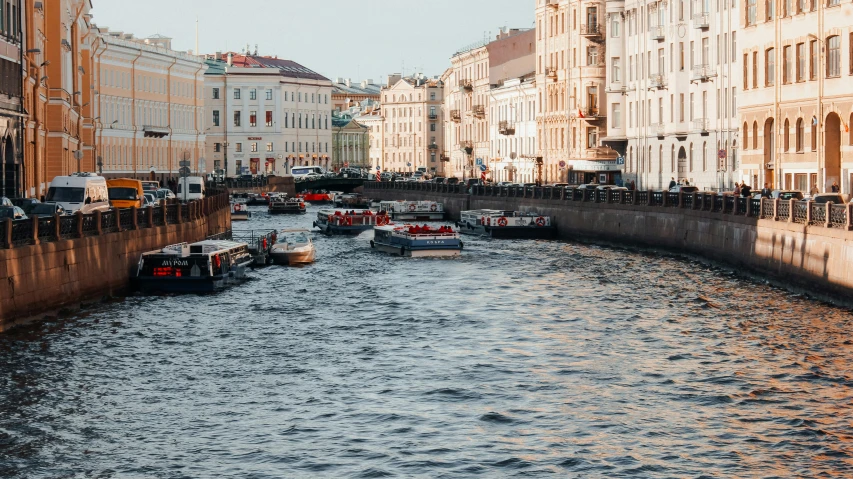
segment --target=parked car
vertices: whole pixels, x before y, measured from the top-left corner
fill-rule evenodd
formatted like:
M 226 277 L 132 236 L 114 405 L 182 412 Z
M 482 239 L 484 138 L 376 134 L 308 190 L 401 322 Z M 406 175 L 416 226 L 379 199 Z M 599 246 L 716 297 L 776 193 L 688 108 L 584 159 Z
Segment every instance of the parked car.
M 34 206 L 30 212 L 28 216 L 44 216 L 63 215 L 67 214 L 66 210 L 62 206 L 61 204 L 54 202 L 47 202 L 43 203 L 40 203 Z
M 142 181 L 142 186 L 144 191 L 147 192 L 153 192 L 161 188 L 160 187 L 159 181 Z
M 0 197 L 0 206 L 14 206 L 12 202 L 7 197 L 3 196 L 4 197 Z
M 168 189 L 162 188 L 155 191 L 157 201 L 165 199 L 167 200 L 176 198 L 175 194 L 170 190 Z
M 144 194 L 143 183 L 138 180 L 125 178 L 113 179 L 107 180 L 108 193 L 111 205 L 115 208 L 128 208 L 135 207 L 140 208 L 142 205 L 142 197 Z
M 477 186 L 481 185 L 481 182 L 479 178 L 469 178 L 464 184 L 468 187 Z
M 445 184 L 450 185 L 455 185 L 459 184 L 460 181 L 458 177 L 448 177 L 444 182 Z
M 31 210 L 37 205 L 42 203 L 40 201 L 34 198 L 16 198 L 11 200 L 12 204 L 21 208 L 27 215 L 31 215 Z
M 843 198 L 839 193 L 823 193 L 815 195 L 810 199 L 815 203 L 818 204 L 823 204 L 831 202 L 835 204 L 844 204 L 846 203 Z
M 598 189 L 602 185 L 595 183 L 591 183 L 593 184 L 583 184 L 578 186 L 577 189 L 582 190 L 594 190 Z
M 684 185 L 677 185 L 669 189 L 669 192 L 674 193 L 678 193 L 680 192 L 686 194 L 690 194 L 699 191 L 698 187 L 694 186 Z
M 205 188 L 204 179 L 201 177 L 187 177 L 179 180 L 177 186 L 177 196 L 180 197 L 182 202 L 185 202 L 202 199 L 205 195 Z M 187 191 L 183 193 L 183 189 L 185 184 L 187 185 Z
M 513 186 L 513 183 L 507 181 L 504 181 L 497 183 L 496 186 L 501 187 L 506 187 Z
M 625 187 L 621 187 L 613 185 L 601 185 L 596 188 L 596 190 L 601 191 L 609 190 L 610 191 L 625 191 L 629 190 Z
M 772 193 L 773 198 L 777 198 L 781 200 L 791 200 L 789 199 L 804 200 L 804 195 L 801 191 L 791 190 L 774 190 Z
M 4 205 L 0 207 L 0 219 L 4 219 L 9 218 L 16 220 L 27 219 L 28 217 L 20 207 Z
M 558 188 L 565 188 L 569 186 L 569 184 L 567 183 L 554 183 L 556 184 L 552 185 L 553 187 Z
M 447 178 L 439 176 L 437 176 L 432 179 L 426 181 L 438 184 L 443 184 L 446 182 Z
M 155 206 L 157 202 L 154 196 L 155 195 L 149 194 L 148 193 L 143 196 L 142 203 L 142 208 L 146 208 L 150 207 Z

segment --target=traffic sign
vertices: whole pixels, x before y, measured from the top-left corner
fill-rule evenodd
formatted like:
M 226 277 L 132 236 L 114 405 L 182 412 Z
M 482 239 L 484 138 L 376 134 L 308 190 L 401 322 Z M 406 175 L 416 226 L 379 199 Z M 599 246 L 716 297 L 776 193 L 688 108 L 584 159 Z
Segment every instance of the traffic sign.
M 376 171 L 381 171 L 381 168 L 378 164 L 376 167 Z
M 482 172 L 486 172 L 487 170 L 487 169 L 486 165 L 480 165 L 480 169 Z
M 189 167 L 191 166 L 191 162 L 187 160 L 183 160 L 179 162 L 179 166 L 182 167 Z
M 190 168 L 186 167 L 182 167 L 179 171 L 181 177 L 186 177 L 190 176 L 191 172 Z
M 565 168 L 566 166 L 566 162 L 564 161 L 560 161 L 559 163 L 559 167 L 561 168 Z
M 618 156 L 616 161 L 617 165 L 623 165 L 625 164 L 625 160 L 624 157 L 620 156 Z
M 483 159 L 481 158 L 476 158 L 476 162 L 475 164 L 479 166 L 483 164 Z

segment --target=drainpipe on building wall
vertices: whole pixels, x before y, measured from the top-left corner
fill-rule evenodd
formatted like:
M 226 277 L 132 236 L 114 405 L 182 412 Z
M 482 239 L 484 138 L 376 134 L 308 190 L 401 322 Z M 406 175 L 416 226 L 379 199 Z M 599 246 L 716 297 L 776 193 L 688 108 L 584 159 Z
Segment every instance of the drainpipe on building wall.
M 132 113 L 131 120 L 132 118 L 133 136 L 132 146 L 133 156 L 133 178 L 137 178 L 137 167 L 139 160 L 139 156 L 137 146 L 137 134 L 138 130 L 137 117 L 136 92 L 137 92 L 136 83 L 137 79 L 136 70 L 136 63 L 143 53 L 143 52 L 140 48 L 138 55 L 133 60 L 131 64 L 132 65 L 131 70 Z

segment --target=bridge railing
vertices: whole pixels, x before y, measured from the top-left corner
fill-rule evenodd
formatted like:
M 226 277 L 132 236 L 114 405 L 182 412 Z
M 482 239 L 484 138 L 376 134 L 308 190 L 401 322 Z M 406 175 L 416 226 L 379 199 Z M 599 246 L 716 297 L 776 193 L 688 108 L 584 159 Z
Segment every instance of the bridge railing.
M 686 209 L 714 214 L 740 216 L 841 229 L 853 232 L 853 204 L 819 204 L 811 201 L 741 198 L 728 193 L 707 192 L 677 193 L 662 191 L 588 190 L 572 187 L 526 187 L 504 186 L 478 186 L 467 188 L 463 185 L 448 185 L 408 182 L 365 182 L 365 190 L 390 190 L 405 191 L 409 190 L 453 194 L 465 194 L 476 197 L 524 198 L 545 201 L 555 201 L 585 203 L 601 203 L 631 205 L 658 208 L 675 208 Z
M 163 202 L 157 206 L 145 208 L 114 209 L 86 214 L 43 216 L 34 215 L 30 218 L 19 220 L 6 219 L 0 220 L 0 249 L 5 249 L 78 238 L 103 235 L 129 230 L 151 228 L 172 223 L 192 221 L 230 207 L 227 193 L 216 189 L 210 189 L 206 198 L 182 204 L 175 202 L 169 203 Z

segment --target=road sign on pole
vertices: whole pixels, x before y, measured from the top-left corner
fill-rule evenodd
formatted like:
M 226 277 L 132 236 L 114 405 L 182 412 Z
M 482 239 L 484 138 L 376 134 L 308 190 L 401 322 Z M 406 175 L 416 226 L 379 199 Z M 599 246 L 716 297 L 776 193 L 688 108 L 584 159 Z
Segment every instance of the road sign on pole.
M 483 172 L 485 172 L 489 169 L 486 167 L 487 166 L 482 164 L 480 166 L 480 170 Z

